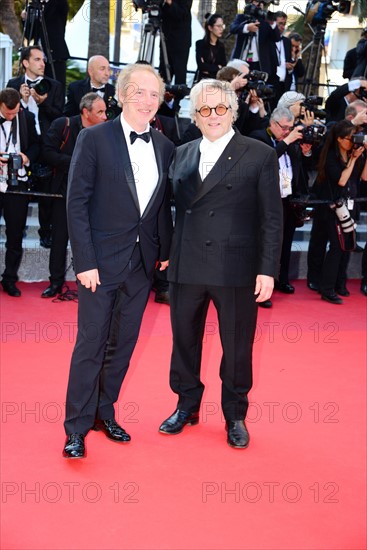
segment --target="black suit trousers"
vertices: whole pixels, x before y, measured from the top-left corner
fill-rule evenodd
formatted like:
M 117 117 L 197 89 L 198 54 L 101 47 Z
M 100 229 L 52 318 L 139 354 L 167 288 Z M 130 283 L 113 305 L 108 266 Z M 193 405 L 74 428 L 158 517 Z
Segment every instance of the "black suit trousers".
M 86 434 L 92 427 L 97 417 L 103 420 L 115 417 L 114 404 L 118 398 L 121 386 L 129 366 L 130 359 L 137 341 L 142 318 L 147 302 L 151 286 L 151 280 L 147 278 L 142 265 L 139 246 L 137 244 L 129 263 L 122 275 L 120 281 L 106 282 L 102 280 L 95 293 L 78 283 L 78 335 L 71 362 L 66 402 L 66 417 L 64 425 L 67 434 L 76 433 Z
M 218 313 L 219 331 L 223 353 L 220 365 L 220 375 L 222 382 L 221 404 L 225 419 L 232 420 L 245 419 L 248 407 L 247 395 L 252 386 L 252 348 L 256 328 L 257 310 L 253 287 L 230 287 L 195 285 L 170 283 L 170 297 L 171 319 L 173 334 L 173 347 L 170 374 L 170 385 L 172 390 L 179 395 L 178 408 L 192 413 L 199 410 L 204 389 L 204 385 L 200 378 L 203 338 L 209 338 L 217 332 L 217 328 L 205 324 L 209 305 L 212 300 Z
M 65 273 L 68 237 L 66 206 L 66 198 L 58 198 L 53 200 L 52 205 L 52 239 L 49 262 L 50 278 L 51 283 L 58 285 L 63 285 L 65 278 Z
M 6 228 L 6 242 L 5 265 L 5 269 L 2 275 L 3 282 L 16 282 L 18 279 L 18 270 L 21 262 L 23 251 L 22 247 L 23 233 L 25 228 L 28 210 L 29 197 L 24 195 L 2 194 L 2 201 L 3 212 Z

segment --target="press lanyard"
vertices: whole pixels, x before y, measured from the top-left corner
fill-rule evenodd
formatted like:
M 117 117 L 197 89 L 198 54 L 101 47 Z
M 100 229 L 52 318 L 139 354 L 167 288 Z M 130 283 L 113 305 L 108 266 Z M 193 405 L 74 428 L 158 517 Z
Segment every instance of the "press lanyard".
M 6 134 L 3 125 L 1 125 L 1 127 L 5 140 L 5 153 L 7 153 L 9 148 L 10 142 L 11 139 L 15 150 L 16 150 L 16 145 L 17 139 L 16 135 L 17 133 L 17 129 L 16 118 L 14 118 L 12 122 L 12 123 L 9 134 L 7 139 Z

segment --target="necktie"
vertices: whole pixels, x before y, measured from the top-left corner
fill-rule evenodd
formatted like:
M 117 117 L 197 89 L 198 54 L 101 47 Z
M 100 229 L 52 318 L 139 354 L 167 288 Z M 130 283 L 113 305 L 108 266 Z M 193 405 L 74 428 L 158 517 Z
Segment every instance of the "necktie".
M 94 93 L 100 92 L 105 93 L 105 87 L 98 88 L 92 87 L 92 92 L 96 92 Z
M 132 145 L 136 140 L 138 138 L 140 138 L 143 139 L 147 144 L 150 140 L 150 133 L 148 132 L 144 132 L 146 133 L 139 134 L 134 131 L 131 131 L 130 136 L 130 140 Z

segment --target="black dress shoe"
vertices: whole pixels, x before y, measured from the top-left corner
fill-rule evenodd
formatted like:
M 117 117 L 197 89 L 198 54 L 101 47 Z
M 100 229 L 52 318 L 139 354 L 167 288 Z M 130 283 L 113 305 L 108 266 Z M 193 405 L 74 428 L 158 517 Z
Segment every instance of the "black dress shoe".
M 51 236 L 45 235 L 47 236 L 40 237 L 40 246 L 45 247 L 43 248 L 50 249 L 51 247 L 52 241 Z
M 108 438 L 114 441 L 124 443 L 129 442 L 131 439 L 130 435 L 113 419 L 106 420 L 97 420 L 92 430 L 99 431 L 103 431 Z
M 14 282 L 2 281 L 1 280 L 1 284 L 3 288 L 4 292 L 6 292 L 9 296 L 14 297 L 20 297 L 21 295 L 21 291 L 19 290 Z
M 288 294 L 292 294 L 295 292 L 295 288 L 290 284 L 289 283 L 275 282 L 275 289 L 283 293 Z
M 156 291 L 155 298 L 155 302 L 164 304 L 169 305 L 170 305 L 169 294 L 169 292 L 167 291 L 160 292 Z
M 266 300 L 262 302 L 258 302 L 258 306 L 264 308 L 270 308 L 272 307 L 272 303 L 270 299 L 268 300 Z
M 319 291 L 319 285 L 315 283 L 308 281 L 307 283 L 307 287 L 311 290 L 316 292 Z
M 322 292 L 321 297 L 322 299 L 329 302 L 330 303 L 335 304 L 339 304 L 337 305 L 343 304 L 343 300 L 335 293 L 327 294 L 323 294 Z
M 365 283 L 361 283 L 361 287 L 360 289 L 363 295 L 367 296 L 367 282 Z
M 235 448 L 239 448 L 243 449 L 248 447 L 250 438 L 247 429 L 243 420 L 236 420 L 234 421 L 229 421 L 226 423 L 227 437 L 227 442 L 231 447 Z
M 346 287 L 347 286 L 341 286 L 343 287 L 338 287 L 335 289 L 337 294 L 344 297 L 348 297 L 350 296 L 350 292 L 349 291 Z
M 198 424 L 199 420 L 199 413 L 190 413 L 177 409 L 173 414 L 162 423 L 159 429 L 161 433 L 173 435 L 181 433 L 186 425 L 194 425 Z
M 63 456 L 66 458 L 85 458 L 85 452 L 84 435 L 79 433 L 75 433 L 68 436 L 63 450 Z
M 62 292 L 63 285 L 57 285 L 52 283 L 52 284 L 43 291 L 41 295 L 42 298 L 52 298 L 56 296 L 57 294 L 61 294 Z

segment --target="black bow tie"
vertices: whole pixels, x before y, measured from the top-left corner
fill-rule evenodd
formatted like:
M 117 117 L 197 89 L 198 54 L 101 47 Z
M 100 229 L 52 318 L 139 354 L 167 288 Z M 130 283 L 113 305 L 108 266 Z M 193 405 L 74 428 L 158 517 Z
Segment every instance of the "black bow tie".
M 1 125 L 7 120 L 1 116 L 0 117 L 0 125 Z
M 130 136 L 130 140 L 132 145 L 136 140 L 138 138 L 140 138 L 143 139 L 147 144 L 150 140 L 150 133 L 148 132 L 144 132 L 146 133 L 139 134 L 134 131 L 131 131 Z
M 29 87 L 30 86 L 37 84 L 39 81 L 38 79 L 33 81 L 28 79 L 27 79 L 26 83 Z
M 96 92 L 94 93 L 100 92 L 105 93 L 105 87 L 98 88 L 92 87 L 92 92 Z

